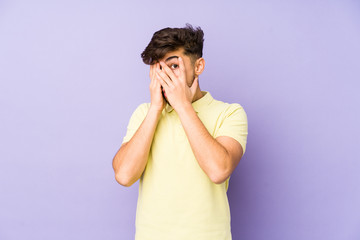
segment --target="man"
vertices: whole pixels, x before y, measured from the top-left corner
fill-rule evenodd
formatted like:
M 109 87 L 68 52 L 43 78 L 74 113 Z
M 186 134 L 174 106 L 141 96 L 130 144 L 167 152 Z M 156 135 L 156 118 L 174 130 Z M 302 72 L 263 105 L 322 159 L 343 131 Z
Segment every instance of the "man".
M 229 177 L 238 164 L 245 151 L 247 136 L 247 117 L 243 108 L 238 104 L 229 104 L 213 99 L 210 92 L 200 90 L 199 77 L 205 66 L 205 61 L 202 57 L 203 41 L 203 32 L 199 27 L 194 29 L 190 24 L 183 28 L 166 28 L 156 32 L 141 56 L 144 62 L 150 65 L 150 87 L 151 103 L 140 104 L 132 115 L 122 145 L 113 160 L 116 181 L 127 188 L 140 179 L 136 219 L 136 240 L 227 240 L 231 239 L 230 212 L 227 196 Z

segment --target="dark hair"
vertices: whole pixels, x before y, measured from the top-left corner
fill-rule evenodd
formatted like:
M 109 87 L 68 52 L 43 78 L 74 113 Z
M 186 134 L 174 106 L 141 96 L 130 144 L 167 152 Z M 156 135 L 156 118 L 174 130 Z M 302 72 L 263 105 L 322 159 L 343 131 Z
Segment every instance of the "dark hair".
M 143 62 L 150 65 L 156 63 L 160 59 L 164 57 L 168 52 L 175 51 L 181 48 L 185 49 L 184 50 L 184 54 L 190 56 L 193 62 L 198 58 L 202 57 L 203 44 L 204 40 L 204 34 L 200 27 L 194 29 L 191 24 L 186 24 L 186 27 L 182 28 L 165 28 L 155 32 L 150 42 L 141 55 Z

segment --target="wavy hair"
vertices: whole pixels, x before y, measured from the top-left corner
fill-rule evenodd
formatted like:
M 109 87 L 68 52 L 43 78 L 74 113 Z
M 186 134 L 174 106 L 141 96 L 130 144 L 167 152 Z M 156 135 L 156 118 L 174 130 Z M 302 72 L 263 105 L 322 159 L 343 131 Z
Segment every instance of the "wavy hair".
M 155 63 L 165 56 L 168 52 L 175 51 L 181 48 L 185 49 L 184 50 L 184 54 L 190 57 L 193 63 L 194 63 L 196 59 L 202 57 L 203 46 L 204 38 L 204 34 L 200 27 L 194 28 L 190 24 L 186 24 L 186 27 L 182 28 L 165 28 L 155 32 L 149 44 L 141 54 L 142 59 L 145 64 L 151 65 Z

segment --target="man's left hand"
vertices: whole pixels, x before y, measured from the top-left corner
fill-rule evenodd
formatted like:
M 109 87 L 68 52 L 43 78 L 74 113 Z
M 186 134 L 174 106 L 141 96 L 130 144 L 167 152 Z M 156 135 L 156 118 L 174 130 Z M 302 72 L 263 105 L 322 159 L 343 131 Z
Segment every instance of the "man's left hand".
M 191 87 L 188 86 L 186 80 L 186 74 L 183 60 L 179 56 L 179 74 L 175 74 L 164 62 L 160 62 L 162 69 L 157 69 L 157 77 L 165 92 L 167 99 L 173 108 L 176 110 L 190 103 L 191 104 L 197 89 L 198 85 L 198 77 L 195 77 Z

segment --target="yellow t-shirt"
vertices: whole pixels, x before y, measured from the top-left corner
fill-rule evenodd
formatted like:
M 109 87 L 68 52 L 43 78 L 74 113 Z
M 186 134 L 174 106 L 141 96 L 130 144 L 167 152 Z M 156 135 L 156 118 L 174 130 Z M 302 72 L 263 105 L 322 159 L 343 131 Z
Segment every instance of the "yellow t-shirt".
M 227 191 L 230 177 L 223 184 L 216 184 L 212 182 L 199 165 L 193 153 L 184 130 L 177 114 L 171 106 L 167 104 L 163 111 L 154 135 L 146 167 L 140 179 L 136 218 L 136 240 L 231 240 L 230 212 L 227 195 Z M 248 130 L 246 113 L 239 103 L 229 104 L 213 99 L 209 92 L 203 91 L 205 95 L 191 104 L 198 116 L 211 135 L 215 138 L 219 136 L 230 136 L 239 142 L 245 152 Z M 129 123 L 126 135 L 123 139 L 123 143 L 129 141 L 135 133 L 145 117 L 150 106 L 150 102 L 139 105 L 132 115 Z

